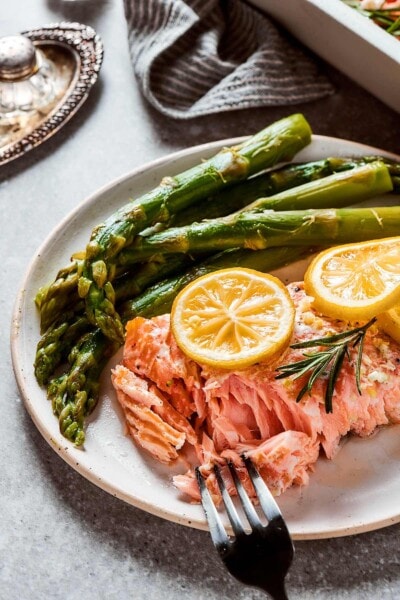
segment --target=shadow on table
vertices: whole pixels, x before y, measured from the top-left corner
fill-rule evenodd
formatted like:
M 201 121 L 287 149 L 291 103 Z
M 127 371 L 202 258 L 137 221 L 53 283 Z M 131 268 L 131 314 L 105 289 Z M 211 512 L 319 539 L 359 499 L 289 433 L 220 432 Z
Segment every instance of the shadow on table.
M 31 150 L 24 155 L 0 167 L 0 182 L 10 180 L 26 170 L 32 168 L 39 167 L 41 160 L 45 159 L 53 153 L 57 151 L 68 138 L 73 138 L 78 129 L 83 126 L 86 120 L 90 118 L 103 93 L 103 83 L 100 77 L 94 86 L 85 102 L 74 116 L 58 131 L 52 136 L 35 148 Z
M 220 600 L 243 597 L 249 598 L 244 588 L 231 578 L 217 557 L 208 533 L 187 528 L 161 519 L 139 510 L 108 494 L 90 483 L 66 464 L 53 452 L 34 427 L 26 411 L 21 406 L 21 421 L 28 437 L 30 446 L 43 477 L 49 484 L 49 491 L 65 509 L 62 519 L 67 519 L 72 510 L 75 519 L 81 522 L 83 531 L 96 537 L 99 544 L 112 549 L 113 555 L 125 565 L 129 556 L 145 573 L 155 565 L 154 570 L 158 573 L 163 572 L 187 593 L 190 588 L 198 590 L 199 596 L 214 593 Z M 295 543 L 296 549 L 295 561 L 288 577 L 288 592 L 291 587 L 308 599 L 318 589 L 337 594 L 341 592 L 359 594 L 371 584 L 378 588 L 388 587 L 391 581 L 398 581 L 398 541 L 400 526 L 396 525 L 379 531 L 349 537 Z M 256 591 L 251 591 L 252 599 L 266 597 Z M 120 577 L 130 578 L 125 571 Z M 93 571 L 97 565 L 91 565 Z
M 64 19 L 71 21 L 78 21 L 87 24 L 93 24 L 97 17 L 102 14 L 106 5 L 112 1 L 110 0 L 47 0 L 47 5 L 49 9 L 62 15 Z

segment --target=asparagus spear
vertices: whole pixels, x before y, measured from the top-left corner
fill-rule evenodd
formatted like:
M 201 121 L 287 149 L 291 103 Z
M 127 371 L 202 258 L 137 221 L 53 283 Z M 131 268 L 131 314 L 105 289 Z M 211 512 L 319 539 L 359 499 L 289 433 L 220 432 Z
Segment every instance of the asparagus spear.
M 196 201 L 220 190 L 233 182 L 244 179 L 257 172 L 281 161 L 289 160 L 311 140 L 311 129 L 302 115 L 296 114 L 274 123 L 239 146 L 224 149 L 209 160 L 174 177 L 165 178 L 157 188 L 135 201 L 123 207 L 113 215 L 101 226 L 95 229 L 86 250 L 85 264 L 78 288 L 80 296 L 86 299 L 86 312 L 90 321 L 101 329 L 106 336 L 121 342 L 123 338 L 123 328 L 118 314 L 115 309 L 115 295 L 111 282 L 114 277 L 117 257 L 123 248 L 130 245 L 137 234 L 155 223 L 168 221 L 171 215 L 182 210 Z
M 317 213 L 304 214 L 300 212 L 291 214 L 289 210 L 295 206 L 306 209 L 311 206 L 340 206 L 356 200 L 360 201 L 392 189 L 391 180 L 387 169 L 383 163 L 375 162 L 347 172 L 332 175 L 320 180 L 313 181 L 271 197 L 257 200 L 244 211 L 223 218 L 196 223 L 183 227 L 171 228 L 148 237 L 138 236 L 131 248 L 124 251 L 130 262 L 140 262 L 155 254 L 181 252 L 203 252 L 220 250 L 235 246 L 260 248 L 268 246 L 268 237 L 273 241 L 278 229 L 280 237 L 271 245 L 282 245 L 286 243 L 301 244 L 300 231 L 293 235 L 296 229 L 309 217 L 319 218 Z M 258 230 L 263 233 L 263 245 L 257 245 Z M 290 243 L 282 235 L 286 228 L 293 239 Z M 284 210 L 273 214 L 264 208 Z M 260 216 L 255 216 L 256 211 Z M 310 239 L 309 243 L 315 242 Z
M 83 269 L 83 255 L 81 254 L 73 256 L 69 265 L 59 270 L 55 280 L 50 286 L 40 288 L 35 298 L 36 305 L 40 312 L 41 324 L 41 333 L 44 333 L 63 313 L 68 307 L 71 307 L 79 301 L 79 297 L 77 293 L 77 285 Z
M 335 173 L 325 178 L 311 181 L 295 188 L 284 191 L 269 198 L 260 198 L 247 206 L 246 210 L 262 209 L 283 210 L 317 208 L 338 208 L 366 200 L 393 190 L 393 185 L 387 166 L 381 161 L 374 162 L 359 166 L 349 171 Z
M 57 367 L 66 360 L 72 348 L 80 337 L 90 329 L 90 324 L 84 313 L 84 308 L 82 300 L 76 308 L 66 312 L 59 320 L 55 321 L 41 338 L 38 344 L 34 364 L 34 370 L 37 381 L 41 385 L 45 385 Z
M 48 397 L 51 401 L 54 414 L 59 417 L 60 430 L 67 439 L 74 441 L 77 446 L 82 445 L 84 441 L 84 419 L 92 412 L 98 401 L 100 375 L 108 359 L 117 349 L 118 345 L 104 336 L 98 328 L 82 337 L 79 343 L 74 347 L 70 358 L 71 366 L 68 372 L 52 380 L 48 387 Z
M 269 248 L 255 252 L 247 249 L 232 249 L 221 252 L 187 270 L 183 273 L 159 282 L 148 288 L 140 295 L 133 299 L 125 301 L 119 308 L 122 320 L 126 322 L 137 316 L 149 318 L 158 315 L 170 312 L 173 300 L 180 290 L 189 283 L 201 276 L 214 271 L 230 267 L 244 267 L 266 272 L 282 267 L 296 260 L 300 260 L 314 251 L 315 247 L 293 247 L 287 246 Z

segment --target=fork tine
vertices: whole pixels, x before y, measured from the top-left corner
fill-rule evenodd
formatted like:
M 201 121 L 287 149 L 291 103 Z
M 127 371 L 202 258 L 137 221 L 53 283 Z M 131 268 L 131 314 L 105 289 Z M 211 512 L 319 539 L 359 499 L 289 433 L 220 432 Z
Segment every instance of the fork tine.
M 256 468 L 250 459 L 244 456 L 241 456 L 245 464 L 259 500 L 261 506 L 267 518 L 270 522 L 276 519 L 283 519 L 282 515 L 279 508 L 270 491 Z
M 229 545 L 229 539 L 210 494 L 205 482 L 205 480 L 198 467 L 196 467 L 195 472 L 201 496 L 202 505 L 207 519 L 212 540 L 216 547 L 225 546 Z
M 261 522 L 258 516 L 253 504 L 249 498 L 243 486 L 241 481 L 238 476 L 236 470 L 231 462 L 228 462 L 228 465 L 242 504 L 245 513 L 251 527 L 254 528 L 260 526 Z
M 225 507 L 227 513 L 232 526 L 232 528 L 236 536 L 242 535 L 245 533 L 236 509 L 223 481 L 219 467 L 215 464 L 214 469 L 220 490 Z
M 218 464 L 214 468 L 215 474 L 226 510 L 236 537 L 230 538 L 226 533 L 200 470 L 196 467 L 196 474 L 203 506 L 209 525 L 211 536 L 220 557 L 231 574 L 244 584 L 256 587 L 269 593 L 274 600 L 288 600 L 285 588 L 285 577 L 292 562 L 294 553 L 294 547 L 289 532 L 277 505 L 250 459 L 242 457 L 252 481 L 262 508 L 269 522 L 265 525 L 253 514 L 254 508 L 250 508 L 250 500 L 236 472 L 233 464 L 227 462 L 244 510 L 252 529 L 248 535 L 244 530 L 234 505 L 225 485 Z

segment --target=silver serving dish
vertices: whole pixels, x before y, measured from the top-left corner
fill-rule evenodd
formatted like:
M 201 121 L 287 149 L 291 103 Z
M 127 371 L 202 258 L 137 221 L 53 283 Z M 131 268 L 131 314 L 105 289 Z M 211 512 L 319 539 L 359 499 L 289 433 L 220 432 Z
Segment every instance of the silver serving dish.
M 20 36 L 13 36 L 0 39 L 0 165 L 19 157 L 40 144 L 59 130 L 77 111 L 84 102 L 97 79 L 103 57 L 103 44 L 93 28 L 79 23 L 62 22 L 23 32 Z

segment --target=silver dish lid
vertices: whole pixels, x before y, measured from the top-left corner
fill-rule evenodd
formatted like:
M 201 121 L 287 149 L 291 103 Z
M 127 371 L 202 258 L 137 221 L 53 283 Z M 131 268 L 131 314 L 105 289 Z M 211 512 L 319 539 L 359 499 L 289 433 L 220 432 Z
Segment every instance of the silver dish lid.
M 8 36 L 0 38 L 0 81 L 20 81 L 30 77 L 38 71 L 39 67 L 38 53 L 32 41 L 28 38 L 22 35 L 17 35 L 13 36 Z

